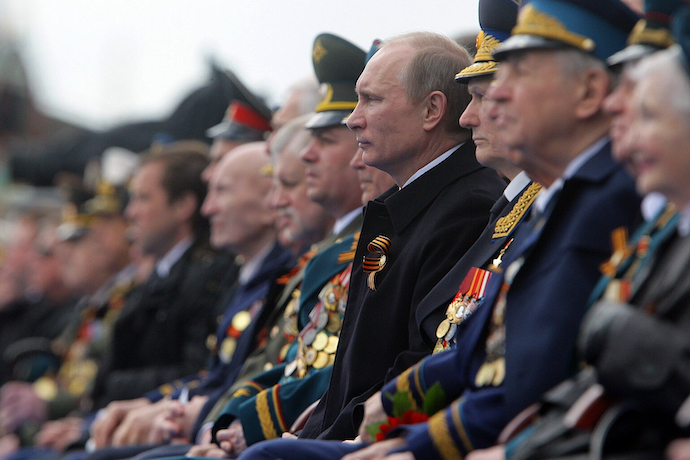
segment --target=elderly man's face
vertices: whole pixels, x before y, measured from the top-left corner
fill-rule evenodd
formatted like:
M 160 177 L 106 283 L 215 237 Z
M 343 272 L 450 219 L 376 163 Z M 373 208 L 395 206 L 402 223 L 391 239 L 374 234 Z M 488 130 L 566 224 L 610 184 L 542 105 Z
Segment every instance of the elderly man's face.
M 301 160 L 298 152 L 291 151 L 292 146 L 288 145 L 284 151 L 276 158 L 273 179 L 273 205 L 278 212 L 277 226 L 282 242 L 286 244 L 292 244 L 300 242 L 311 244 L 318 242 L 323 232 L 332 221 L 323 207 L 310 199 L 307 192 L 306 175 L 306 166 Z
M 424 106 L 422 102 L 414 104 L 409 100 L 406 90 L 398 79 L 399 74 L 414 55 L 414 49 L 405 44 L 396 44 L 382 49 L 369 61 L 357 83 L 358 104 L 347 122 L 348 127 L 356 132 L 359 146 L 363 151 L 363 159 L 366 164 L 388 172 L 398 182 L 406 180 L 405 173 L 419 151 L 424 138 Z
M 496 120 L 490 117 L 488 109 L 492 103 L 487 95 L 492 78 L 491 76 L 472 78 L 468 85 L 468 90 L 471 96 L 471 101 L 459 119 L 459 125 L 472 130 L 472 139 L 476 146 L 476 156 L 479 163 L 485 166 L 490 167 L 501 172 L 511 158 L 505 145 L 500 139 Z
M 631 140 L 630 135 L 630 126 L 633 120 L 632 96 L 635 85 L 635 81 L 631 78 L 629 66 L 626 66 L 621 75 L 619 84 L 611 94 L 604 100 L 604 108 L 606 112 L 612 116 L 610 134 L 612 141 L 612 152 L 615 159 L 623 164 L 634 175 L 638 175 L 634 169 L 629 144 Z
M 501 139 L 511 150 L 516 149 L 523 153 L 514 158 L 515 163 L 531 175 L 537 170 L 550 167 L 554 160 L 551 156 L 558 155 L 558 151 L 549 150 L 550 142 L 572 132 L 575 120 L 574 107 L 576 96 L 576 88 L 564 73 L 551 51 L 517 51 L 502 61 L 488 95 L 495 103 L 491 109 L 490 115 L 496 120 Z
M 392 177 L 386 172 L 373 167 L 367 166 L 364 162 L 362 158 L 363 153 L 362 149 L 358 149 L 351 161 L 350 165 L 357 173 L 362 193 L 362 204 L 366 205 L 369 201 L 373 200 L 394 185 Z
M 690 187 L 688 181 L 690 174 L 690 155 L 687 150 L 690 143 L 690 116 L 675 109 L 672 99 L 674 95 L 669 93 L 666 86 L 659 81 L 659 74 L 645 76 L 637 85 L 633 93 L 634 119 L 629 131 L 634 133 L 630 146 L 632 167 L 637 175 L 637 186 L 639 191 L 644 194 L 655 191 L 663 193 L 672 201 L 681 206 L 690 203 Z

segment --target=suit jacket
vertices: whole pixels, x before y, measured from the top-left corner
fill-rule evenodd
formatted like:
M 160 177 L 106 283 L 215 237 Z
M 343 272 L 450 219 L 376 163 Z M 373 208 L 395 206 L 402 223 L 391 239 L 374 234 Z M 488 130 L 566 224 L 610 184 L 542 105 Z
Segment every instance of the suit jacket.
M 198 241 L 174 264 L 167 278 L 159 279 L 154 271 L 148 281 L 129 296 L 113 328 L 112 346 L 105 363 L 99 370 L 95 392 L 96 407 L 101 407 L 111 400 L 130 399 L 143 396 L 147 392 L 166 382 L 195 372 L 202 368 L 206 362 L 208 354 L 205 343 L 215 316 L 214 306 L 219 295 L 218 286 L 231 262 L 227 257 L 219 255 L 210 249 L 206 243 Z
M 612 230 L 622 226 L 630 229 L 637 219 L 640 201 L 631 178 L 612 160 L 608 144 L 580 168 L 564 185 L 560 194 L 552 199 L 543 215 L 518 228 L 513 244 L 517 247 L 502 264 L 504 275 L 513 261 L 520 261 L 521 267 L 513 279 L 506 296 L 505 380 L 499 386 L 476 386 L 475 378 L 486 357 L 486 331 L 498 292 L 504 281 L 502 274 L 494 275 L 490 281 L 483 305 L 464 324 L 456 350 L 430 357 L 383 388 L 387 393 L 408 388 L 415 400 L 421 401 L 432 384 L 439 381 L 452 403 L 443 411 L 436 414 L 426 423 L 410 427 L 403 450 L 411 450 L 417 458 L 447 458 L 464 455 L 472 449 L 493 446 L 500 431 L 513 416 L 536 400 L 554 384 L 573 374 L 576 368 L 574 346 L 579 323 L 586 309 L 587 299 L 599 276 L 599 266 L 611 253 L 609 238 Z M 384 398 L 388 411 L 392 409 Z
M 301 434 L 305 438 L 350 439 L 356 435 L 359 420 L 353 420 L 353 409 L 379 389 L 381 385 L 431 352 L 437 338 L 422 333 L 416 320 L 417 307 L 430 290 L 462 256 L 477 238 L 487 223 L 491 206 L 502 193 L 505 183 L 495 172 L 478 164 L 474 155 L 474 145 L 468 141 L 444 161 L 401 190 L 395 186 L 367 205 L 361 234 L 354 261 L 347 309 L 329 387 Z M 368 288 L 368 274 L 363 272 L 363 258 L 370 255 L 367 245 L 380 235 L 390 238 L 391 242 L 384 268 L 375 275 L 375 290 Z M 445 312 L 445 305 L 434 314 L 437 322 Z

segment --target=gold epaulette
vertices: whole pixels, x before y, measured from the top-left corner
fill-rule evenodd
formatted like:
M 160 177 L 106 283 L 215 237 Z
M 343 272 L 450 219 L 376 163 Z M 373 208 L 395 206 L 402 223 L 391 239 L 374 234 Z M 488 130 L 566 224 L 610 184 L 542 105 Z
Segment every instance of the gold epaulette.
M 508 235 L 512 232 L 514 228 L 521 220 L 527 211 L 531 206 L 542 187 L 539 183 L 533 182 L 522 194 L 509 213 L 503 217 L 499 218 L 495 225 L 493 238 L 500 238 Z

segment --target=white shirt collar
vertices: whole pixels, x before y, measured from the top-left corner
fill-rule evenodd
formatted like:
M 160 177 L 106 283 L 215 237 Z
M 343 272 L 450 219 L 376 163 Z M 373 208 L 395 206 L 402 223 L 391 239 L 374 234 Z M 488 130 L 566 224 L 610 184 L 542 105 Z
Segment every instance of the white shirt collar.
M 238 279 L 241 285 L 244 285 L 252 279 L 257 273 L 261 265 L 272 249 L 274 242 L 270 242 L 258 253 L 251 259 L 243 263 L 239 270 Z
M 512 181 L 508 184 L 503 193 L 509 203 L 529 184 L 531 180 L 523 170 L 519 174 L 514 177 Z
M 333 228 L 333 234 L 338 235 L 342 231 L 354 220 L 360 215 L 362 214 L 362 207 L 358 207 L 356 208 L 340 218 L 335 221 Z
M 161 279 L 166 278 L 169 274 L 173 266 L 192 245 L 195 239 L 191 236 L 188 236 L 179 242 L 172 248 L 156 263 L 155 268 L 156 272 Z
M 607 135 L 593 144 L 572 160 L 565 169 L 563 175 L 552 183 L 550 187 L 542 189 L 536 198 L 532 207 L 535 213 L 540 213 L 544 211 L 553 196 L 562 189 L 564 182 L 574 176 L 577 171 L 590 159 L 599 151 L 600 151 L 609 140 Z
M 646 222 L 652 219 L 657 216 L 663 207 L 666 206 L 667 201 L 666 197 L 662 194 L 658 192 L 651 192 L 643 197 L 641 204 L 641 212 L 643 217 Z
M 445 160 L 462 144 L 458 144 L 450 149 L 421 168 L 407 180 L 405 184 L 401 188 L 401 189 L 407 186 L 427 172 Z

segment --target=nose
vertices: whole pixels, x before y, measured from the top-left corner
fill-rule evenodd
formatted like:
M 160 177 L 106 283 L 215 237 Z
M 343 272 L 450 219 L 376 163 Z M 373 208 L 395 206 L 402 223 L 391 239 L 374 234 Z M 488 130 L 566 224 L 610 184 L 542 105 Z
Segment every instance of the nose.
M 359 147 L 353 156 L 349 164 L 352 169 L 356 170 L 360 170 L 365 169 L 366 166 L 362 158 L 363 152 L 364 151 L 360 148 Z
M 314 137 L 307 146 L 302 152 L 300 156 L 303 162 L 308 163 L 313 163 L 318 160 L 318 156 L 317 141 Z
M 615 90 L 604 99 L 603 106 L 604 110 L 609 114 L 613 115 L 617 115 L 622 113 L 624 109 L 624 101 L 622 85 L 619 85 Z
M 280 209 L 285 207 L 290 203 L 284 191 L 283 187 L 277 184 L 273 187 L 269 201 L 270 205 L 272 209 Z
M 348 118 L 346 123 L 349 129 L 355 131 L 359 129 L 363 129 L 365 126 L 365 120 L 362 113 L 361 103 L 358 102 L 355 108 L 351 114 Z
M 215 194 L 211 191 L 209 191 L 202 205 L 201 210 L 202 215 L 207 218 L 211 216 L 215 213 L 216 206 L 215 201 Z
M 215 165 L 215 161 L 212 160 L 203 170 L 202 173 L 202 180 L 208 184 L 210 182 L 213 172 Z
M 461 115 L 459 119 L 459 125 L 464 128 L 471 128 L 479 126 L 479 118 L 477 112 L 478 108 L 478 104 L 474 98 L 466 108 Z

